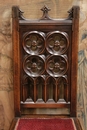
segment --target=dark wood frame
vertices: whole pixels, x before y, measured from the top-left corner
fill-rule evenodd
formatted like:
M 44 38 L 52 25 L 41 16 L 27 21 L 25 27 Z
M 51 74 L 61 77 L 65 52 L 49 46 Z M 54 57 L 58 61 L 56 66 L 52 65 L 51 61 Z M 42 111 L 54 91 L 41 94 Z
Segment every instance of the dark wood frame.
M 48 14 L 49 9 L 45 6 L 41 9 L 43 11 L 43 15 L 41 19 L 37 20 L 28 20 L 23 17 L 22 13 L 23 13 L 19 8 L 18 6 L 13 6 L 12 9 L 12 32 L 13 50 L 13 68 L 14 70 L 13 75 L 14 85 L 13 83 L 14 89 L 14 103 L 15 117 L 11 125 L 10 130 L 13 130 L 18 120 L 18 118 L 26 117 L 29 118 L 35 118 L 39 117 L 43 118 L 43 117 L 47 118 L 51 118 L 68 117 L 72 117 L 77 129 L 78 130 L 82 130 L 79 120 L 75 117 L 77 117 L 77 68 L 78 50 L 78 43 L 79 25 L 79 10 L 80 10 L 78 6 L 74 6 L 67 12 L 69 13 L 68 18 L 64 19 L 60 19 L 54 20 L 56 19 L 51 19 Z M 28 105 L 25 103 L 26 104 L 21 104 L 21 66 L 22 62 L 21 51 L 21 47 L 20 42 L 21 44 L 21 39 L 20 35 L 21 33 L 21 29 L 26 30 L 27 27 L 31 29 L 32 31 L 33 26 L 37 29 L 41 29 L 45 30 L 47 26 L 47 28 L 52 31 L 57 30 L 64 31 L 64 27 L 66 31 L 70 31 L 67 33 L 69 33 L 71 44 L 69 50 L 69 56 L 68 54 L 70 61 L 69 65 L 70 67 L 70 71 L 68 77 L 69 77 L 71 89 L 69 91 L 71 94 L 69 98 L 71 99 L 69 99 L 71 103 L 65 102 L 67 103 L 51 104 L 53 103 L 44 105 L 42 104 L 32 104 Z M 70 108 L 70 114 L 69 116 L 63 115 L 37 115 L 39 114 L 33 115 L 22 115 L 21 111 L 21 107 L 26 108 Z M 67 96 L 67 91 L 66 94 Z
M 38 24 L 39 25 L 43 26 L 43 29 L 47 26 L 49 25 L 49 29 L 50 28 L 52 29 L 54 25 L 54 29 L 56 29 L 56 26 L 61 26 L 59 27 L 62 31 L 64 29 L 60 27 L 62 26 L 61 25 L 65 27 L 66 25 L 66 31 L 69 25 L 70 26 L 72 35 L 71 36 L 72 43 L 71 46 L 72 50 L 71 51 L 71 57 L 72 61 L 71 68 L 71 99 L 70 112 L 70 116 L 72 117 L 76 117 L 77 111 L 77 68 L 78 46 L 78 42 L 79 24 L 79 7 L 77 6 L 72 7 L 72 9 L 67 13 L 69 13 L 68 18 L 60 20 L 61 19 L 53 20 L 48 16 L 48 12 L 43 12 L 43 15 L 39 23 L 38 20 L 27 20 L 23 17 L 22 13 L 17 6 L 13 6 L 15 7 L 12 7 L 12 28 L 13 46 L 13 58 L 14 74 L 13 72 L 14 78 L 14 101 L 15 117 L 17 117 L 21 116 L 21 112 L 20 97 L 20 91 L 21 79 L 21 75 L 20 70 L 21 72 L 21 67 L 20 44 L 19 39 L 20 29 L 22 26 L 26 26 L 31 25 L 28 27 L 32 28 L 32 26 L 35 26 L 37 28 Z M 57 107 L 61 108 L 67 106 L 63 104 L 64 105 L 59 104 Z M 56 107 L 52 105 L 54 104 L 50 104 L 49 108 L 52 107 Z M 38 108 L 38 105 L 35 106 Z M 28 105 L 25 106 L 28 107 Z M 46 107 L 48 107 L 47 105 Z

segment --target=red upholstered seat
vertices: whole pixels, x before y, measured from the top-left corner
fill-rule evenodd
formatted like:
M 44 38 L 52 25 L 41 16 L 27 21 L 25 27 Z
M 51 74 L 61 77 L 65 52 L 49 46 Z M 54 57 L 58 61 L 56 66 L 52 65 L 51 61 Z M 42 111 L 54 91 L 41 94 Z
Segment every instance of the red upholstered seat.
M 82 130 L 81 126 L 80 125 L 79 120 L 75 118 L 19 118 L 16 120 L 16 124 L 14 124 L 14 130 L 56 130 L 54 129 L 59 130 Z

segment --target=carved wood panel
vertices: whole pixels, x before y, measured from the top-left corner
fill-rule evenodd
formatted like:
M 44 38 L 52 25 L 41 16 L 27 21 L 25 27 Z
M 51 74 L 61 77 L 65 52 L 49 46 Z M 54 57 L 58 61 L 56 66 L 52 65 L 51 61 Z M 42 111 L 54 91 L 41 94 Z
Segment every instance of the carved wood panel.
M 23 35 L 22 45 L 23 47 L 23 54 L 25 54 L 23 59 L 22 66 L 24 72 L 23 75 L 24 75 L 23 80 L 23 84 L 22 94 L 23 94 L 22 98 L 23 102 L 36 103 L 43 103 L 43 104 L 47 103 L 51 103 L 51 102 L 56 104 L 57 103 L 61 100 L 65 102 L 69 102 L 68 80 L 67 78 L 68 64 L 68 57 L 67 53 L 69 45 L 69 37 L 67 33 L 66 32 L 58 31 L 46 32 L 48 33 L 37 31 L 28 31 L 30 32 L 25 32 Z
M 21 111 L 22 109 L 31 108 L 37 109 L 38 108 L 55 108 L 53 109 L 60 108 L 69 108 L 70 110 L 70 115 L 75 117 L 76 115 L 76 109 L 77 79 L 77 52 L 78 40 L 79 18 L 79 7 L 77 6 L 71 7 L 73 8 L 68 11 L 69 15 L 66 19 L 53 19 L 49 17 L 48 12 L 50 9 L 45 6 L 41 9 L 43 12 L 43 14 L 41 18 L 36 20 L 29 20 L 24 18 L 22 14 L 24 13 L 19 9 L 20 8 L 14 6 L 12 9 L 13 29 L 13 48 L 14 56 L 13 54 L 14 66 L 14 94 L 15 100 L 14 104 L 15 108 L 15 115 L 18 116 L 22 115 Z

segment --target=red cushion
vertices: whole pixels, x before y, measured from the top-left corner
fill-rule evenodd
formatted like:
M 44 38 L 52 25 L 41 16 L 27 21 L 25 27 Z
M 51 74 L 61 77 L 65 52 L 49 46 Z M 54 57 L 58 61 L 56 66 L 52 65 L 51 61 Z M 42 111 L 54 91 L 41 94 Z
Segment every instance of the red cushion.
M 61 118 L 55 119 L 57 118 L 53 119 L 47 119 L 49 118 L 42 119 L 38 118 L 40 119 L 34 119 L 26 118 L 22 118 L 18 120 L 16 126 L 15 125 L 15 130 L 76 130 L 76 129 L 73 119 L 71 118 L 67 119 L 69 118 Z

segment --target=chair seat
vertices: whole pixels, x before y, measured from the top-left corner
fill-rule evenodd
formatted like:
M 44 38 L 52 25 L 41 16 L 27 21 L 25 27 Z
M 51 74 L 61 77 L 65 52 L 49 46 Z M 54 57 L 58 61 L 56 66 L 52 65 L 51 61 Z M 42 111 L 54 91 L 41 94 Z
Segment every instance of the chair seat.
M 17 130 L 53 130 L 55 129 L 58 130 L 56 129 L 61 130 L 82 130 L 82 129 L 80 125 L 79 120 L 76 118 L 15 118 L 12 123 L 11 128 L 10 126 L 10 130 L 14 130 L 12 129 Z

